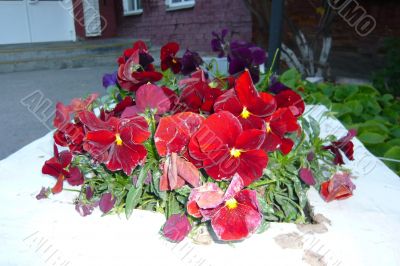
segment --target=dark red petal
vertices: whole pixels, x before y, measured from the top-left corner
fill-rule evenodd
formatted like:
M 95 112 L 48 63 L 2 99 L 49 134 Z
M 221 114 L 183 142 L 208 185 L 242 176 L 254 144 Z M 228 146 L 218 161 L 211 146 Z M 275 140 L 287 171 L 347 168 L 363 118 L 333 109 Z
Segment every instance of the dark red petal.
M 104 213 L 107 213 L 113 208 L 116 201 L 116 198 L 110 193 L 106 193 L 102 195 L 100 200 L 99 202 L 99 206 L 100 210 Z
M 64 146 L 64 147 L 68 145 L 68 140 L 67 140 L 65 135 L 64 132 L 60 131 L 61 130 L 56 130 L 54 133 L 53 137 L 56 144 L 61 145 L 59 146 Z
M 109 145 L 113 143 L 116 139 L 116 137 L 115 133 L 107 130 L 100 130 L 96 131 L 91 131 L 87 132 L 86 136 L 86 140 L 91 142 L 95 142 L 102 145 Z
M 282 141 L 281 137 L 280 137 L 273 132 L 272 131 L 268 132 L 266 134 L 265 140 L 261 148 L 267 152 L 271 152 L 276 150 L 282 145 Z
M 222 206 L 218 211 L 217 210 L 211 219 L 211 224 L 214 231 L 219 239 L 225 241 L 236 241 L 241 240 L 249 236 L 250 234 L 255 232 L 261 223 L 262 216 L 258 210 L 254 209 L 252 205 L 247 205 L 247 202 L 253 200 L 245 200 L 244 198 L 248 197 L 251 193 L 245 192 L 243 194 L 235 197 L 238 202 L 237 208 L 230 209 L 226 206 Z
M 171 56 L 175 56 L 176 54 L 179 50 L 179 44 L 175 42 L 170 42 L 168 43 L 162 47 L 160 53 L 160 57 L 161 61 L 164 61 L 167 57 Z
M 214 105 L 214 110 L 215 112 L 224 111 L 228 111 L 235 115 L 235 116 L 239 116 L 241 114 L 243 110 L 243 106 L 237 97 L 235 92 L 232 88 L 217 98 Z
M 252 81 L 249 71 L 245 71 L 236 81 L 235 90 L 239 100 L 242 104 L 245 107 L 254 115 L 260 117 L 265 117 L 269 115 L 274 112 L 276 108 L 276 104 L 274 99 L 264 96 L 261 98 Z M 266 101 L 263 100 L 264 97 Z
M 46 161 L 42 168 L 42 173 L 45 174 L 58 178 L 59 176 L 62 172 L 63 168 L 61 164 L 54 158 L 51 159 Z
M 61 128 L 66 124 L 70 122 L 70 113 L 71 111 L 69 107 L 67 106 L 66 106 L 60 102 L 59 101 L 56 105 L 56 110 L 55 117 L 53 123 L 53 124 L 57 129 Z
M 163 233 L 165 237 L 171 241 L 175 242 L 179 242 L 181 241 L 188 235 L 192 228 L 190 223 L 188 219 L 185 215 L 179 214 L 172 214 L 168 219 L 165 224 L 163 228 Z
M 143 111 L 147 108 L 152 109 L 157 109 L 157 114 L 163 114 L 170 110 L 171 105 L 171 101 L 169 97 L 164 93 L 163 89 L 155 85 L 151 84 L 144 84 L 137 90 L 136 95 L 136 105 L 139 109 Z
M 140 116 L 135 116 L 126 119 L 122 119 L 120 124 L 119 126 L 120 136 L 124 143 L 125 142 L 131 142 L 136 144 L 140 144 L 144 142 L 149 138 L 151 133 L 148 129 L 148 124 L 144 117 Z
M 230 113 L 225 111 L 221 111 L 210 116 L 204 121 L 200 128 L 195 134 L 192 138 L 196 139 L 198 143 L 199 147 L 202 152 L 206 154 L 209 152 L 217 151 L 223 149 L 227 146 L 233 148 L 237 138 L 242 132 L 242 127 L 238 119 Z M 195 154 L 190 154 L 196 159 L 200 159 L 193 155 Z
M 60 174 L 57 179 L 57 181 L 55 185 L 51 190 L 53 194 L 56 194 L 61 192 L 63 188 L 64 175 Z
M 137 50 L 142 52 L 146 52 L 148 49 L 145 42 L 141 40 L 136 41 L 133 45 L 133 49 L 131 50 L 135 51 Z
M 72 153 L 68 151 L 62 151 L 59 155 L 58 159 L 63 169 L 64 168 L 65 168 L 71 163 L 72 159 Z
M 237 139 L 235 144 L 235 148 L 238 149 L 246 151 L 259 149 L 263 143 L 265 139 L 266 135 L 264 131 L 255 129 L 249 129 L 251 130 L 246 130 L 241 133 Z
M 195 201 L 188 201 L 187 206 L 187 210 L 188 214 L 196 218 L 200 218 L 202 217 L 199 206 L 198 205 Z
M 213 155 L 209 155 L 210 157 L 216 155 L 220 156 L 212 159 L 207 158 L 203 162 L 203 166 L 208 175 L 215 180 L 227 180 L 231 178 L 235 173 L 237 173 L 240 166 L 240 160 L 236 158 L 230 156 L 229 151 L 222 151 L 219 153 L 214 153 Z
M 266 153 L 262 150 L 253 150 L 251 151 L 244 152 L 239 156 L 240 164 L 237 172 L 243 180 L 245 186 L 247 186 L 262 176 L 263 170 L 267 167 L 268 161 L 268 157 Z
M 340 147 L 340 148 L 344 153 L 349 160 L 354 160 L 354 156 L 353 158 L 354 152 L 354 145 L 351 141 L 346 144 Z
M 111 157 L 109 161 L 106 165 L 109 170 L 113 171 L 122 170 L 129 176 L 135 168 L 140 164 L 143 164 L 145 160 L 147 155 L 147 151 L 143 145 L 138 145 L 130 143 L 123 143 L 123 145 L 112 145 L 110 152 L 110 157 Z
M 181 157 L 178 157 L 176 162 L 177 164 L 177 172 L 178 176 L 185 180 L 185 181 L 191 185 L 191 186 L 196 187 L 200 186 L 201 181 L 200 178 L 200 173 L 199 171 L 191 162 L 187 161 Z
M 320 194 L 324 200 L 328 202 L 332 200 L 331 198 L 327 198 L 329 197 L 329 193 L 328 188 L 330 183 L 329 179 L 328 181 L 322 183 L 321 186 L 320 190 Z
M 132 77 L 138 81 L 136 82 L 141 84 L 135 84 L 138 85 L 142 85 L 148 82 L 155 82 L 161 80 L 163 76 L 162 75 L 161 73 L 153 71 L 144 71 L 140 72 L 134 72 L 132 73 Z M 136 89 L 137 90 L 138 86 Z
M 86 111 L 82 111 L 84 112 L 80 112 L 78 116 L 80 121 L 90 130 L 99 130 L 106 129 L 111 130 L 112 127 L 107 123 L 101 120 L 92 112 Z
M 73 186 L 76 186 L 81 185 L 84 183 L 84 179 L 83 176 L 78 167 L 71 167 L 69 170 L 69 174 L 67 178 L 66 179 L 69 184 Z
M 280 149 L 282 153 L 282 154 L 287 155 L 292 149 L 294 145 L 293 139 L 292 141 L 290 138 L 282 138 L 282 142 L 280 148 Z
M 287 107 L 291 110 L 294 116 L 297 117 L 303 114 L 305 109 L 305 105 L 300 95 L 295 92 L 291 90 L 284 90 L 277 94 L 275 97 L 277 104 L 278 108 Z
M 161 118 L 154 137 L 156 147 L 158 152 L 160 156 L 165 156 L 173 152 L 180 153 L 188 144 L 191 136 L 197 131 L 204 120 L 204 118 L 197 114 L 189 112 L 185 112 L 183 113 L 179 113 L 174 115 Z

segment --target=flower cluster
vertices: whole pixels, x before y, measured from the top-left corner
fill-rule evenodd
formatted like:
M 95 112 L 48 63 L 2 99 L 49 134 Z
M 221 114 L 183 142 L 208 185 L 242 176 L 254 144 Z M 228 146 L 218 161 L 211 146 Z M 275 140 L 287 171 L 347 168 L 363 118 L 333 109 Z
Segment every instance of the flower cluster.
M 85 99 L 74 99 L 68 107 L 58 102 L 54 125 L 57 129 L 53 136 L 56 144 L 70 149 L 59 152 L 55 144 L 53 158 L 45 162 L 42 172 L 58 179 L 51 191 L 53 193 L 61 192 L 64 179 L 71 185 L 82 185 L 76 203 L 76 209 L 84 216 L 90 214 L 97 205 L 103 213 L 110 213 L 124 211 L 129 218 L 133 208 L 158 211 L 165 214 L 167 221 L 162 230 L 164 236 L 172 241 L 181 241 L 193 228 L 203 224 L 209 224 L 219 240 L 228 241 L 242 240 L 272 221 L 307 221 L 303 211 L 305 207 L 304 196 L 309 186 L 321 187 L 322 197 L 328 201 L 350 197 L 354 188 L 347 173 L 332 175 L 332 179 L 318 172 L 320 158 L 334 158 L 334 164 L 343 164 L 342 151 L 349 159 L 353 159 L 351 138 L 355 135 L 352 130 L 346 137 L 331 143 L 325 142 L 317 136 L 306 136 L 304 128 L 309 122 L 302 117 L 305 107 L 301 96 L 295 91 L 287 88 L 274 92 L 268 92 L 268 88 L 256 88 L 259 75 L 258 66 L 265 61 L 265 52 L 254 46 L 241 42 L 230 42 L 228 56 L 230 64 L 229 71 L 234 76 L 215 77 L 209 69 L 202 68 L 203 61 L 197 52 L 186 50 L 182 57 L 178 57 L 179 45 L 171 41 L 160 49 L 161 73 L 153 65 L 153 58 L 144 42 L 138 41 L 118 59 L 119 68 L 115 75 L 106 75 L 103 80 L 104 87 L 115 86 L 114 92 L 107 96 L 109 104 L 104 104 L 94 94 Z M 228 34 L 224 31 L 221 36 L 214 33 L 213 48 L 223 55 L 225 50 L 224 38 Z M 179 79 L 176 88 L 168 88 L 168 78 Z M 295 189 L 297 195 L 284 194 Z M 44 191 L 37 198 L 44 198 Z

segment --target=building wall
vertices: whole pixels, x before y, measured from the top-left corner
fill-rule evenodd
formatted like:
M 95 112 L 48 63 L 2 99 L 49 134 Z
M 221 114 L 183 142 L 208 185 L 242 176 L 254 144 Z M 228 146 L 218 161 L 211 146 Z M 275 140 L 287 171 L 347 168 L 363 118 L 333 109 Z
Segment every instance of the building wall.
M 142 0 L 143 14 L 130 16 L 124 16 L 118 29 L 118 35 L 122 37 L 129 37 L 150 39 L 154 45 L 162 45 L 169 41 L 176 41 L 181 44 L 182 49 L 188 48 L 199 51 L 210 52 L 210 42 L 212 37 L 211 31 L 219 31 L 224 28 L 233 29 L 235 34 L 235 38 L 242 39 L 250 41 L 252 37 L 252 30 L 251 25 L 252 21 L 250 12 L 245 7 L 242 0 L 196 0 L 194 8 L 170 11 L 166 11 L 165 0 Z
M 364 0 L 352 0 L 358 3 L 360 7 L 364 8 L 367 14 L 373 17 L 376 21 L 376 27 L 371 33 L 366 36 L 362 36 L 358 35 L 354 27 L 348 25 L 344 18 L 339 15 L 336 16 L 332 29 L 333 45 L 335 49 L 352 51 L 364 54 L 373 54 L 379 52 L 384 42 L 387 37 L 400 37 L 400 5 L 398 0 L 384 0 L 380 1 Z M 319 17 L 314 10 L 317 5 L 313 5 L 310 3 L 316 3 L 321 1 L 312 1 L 304 3 L 303 1 L 289 0 L 286 7 L 287 13 L 306 33 L 315 32 L 315 25 L 317 25 Z

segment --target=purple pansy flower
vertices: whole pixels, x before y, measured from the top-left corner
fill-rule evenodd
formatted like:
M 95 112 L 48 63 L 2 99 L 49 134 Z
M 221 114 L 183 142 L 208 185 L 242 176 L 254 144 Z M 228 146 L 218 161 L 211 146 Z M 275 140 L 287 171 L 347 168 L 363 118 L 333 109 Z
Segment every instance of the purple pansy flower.
M 115 73 L 108 74 L 104 74 L 102 81 L 103 83 L 103 87 L 106 88 L 107 88 L 116 84 L 117 82 L 117 72 L 113 72 Z
M 242 72 L 246 69 L 248 69 L 251 75 L 253 82 L 256 83 L 259 81 L 259 65 L 263 64 L 266 60 L 266 53 L 262 48 L 258 47 L 253 44 L 242 41 L 232 41 L 230 44 L 230 52 L 228 56 L 229 68 L 229 72 L 231 75 Z
M 182 67 L 181 72 L 184 75 L 188 75 L 197 70 L 198 67 L 202 64 L 203 64 L 203 61 L 199 54 L 197 52 L 191 51 L 187 49 L 183 56 L 181 60 Z
M 272 93 L 277 94 L 285 90 L 286 90 L 290 89 L 278 80 L 277 76 L 273 75 L 272 75 L 270 79 L 270 85 L 268 91 Z
M 226 48 L 227 48 L 227 44 L 225 40 L 226 34 L 227 36 L 228 31 L 227 29 L 223 29 L 220 36 L 218 33 L 214 32 L 212 32 L 213 37 L 214 37 L 211 41 L 211 43 L 212 51 L 220 53 L 218 55 L 218 57 L 222 57 L 225 56 Z

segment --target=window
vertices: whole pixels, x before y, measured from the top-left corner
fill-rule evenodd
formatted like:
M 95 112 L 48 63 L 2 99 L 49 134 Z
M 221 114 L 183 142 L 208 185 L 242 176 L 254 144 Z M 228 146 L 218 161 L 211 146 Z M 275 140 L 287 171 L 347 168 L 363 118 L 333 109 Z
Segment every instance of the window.
M 142 14 L 143 12 L 142 6 L 141 4 L 141 0 L 123 0 L 124 15 L 126 16 L 129 15 L 135 15 Z
M 190 8 L 194 6 L 195 4 L 195 0 L 166 0 L 167 11 L 175 10 L 180 9 Z

